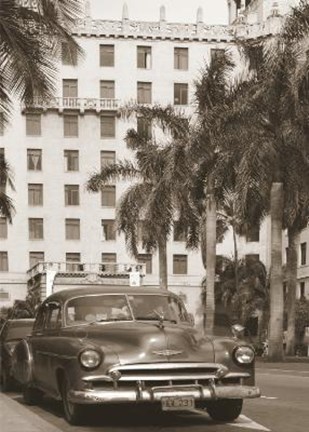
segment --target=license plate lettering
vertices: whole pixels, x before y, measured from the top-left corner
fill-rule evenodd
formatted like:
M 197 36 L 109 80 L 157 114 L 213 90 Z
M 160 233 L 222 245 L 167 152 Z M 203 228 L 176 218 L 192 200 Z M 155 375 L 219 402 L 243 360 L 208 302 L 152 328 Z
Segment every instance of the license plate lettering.
M 194 409 L 195 405 L 193 397 L 163 397 L 161 400 L 162 410 L 165 411 L 190 410 Z

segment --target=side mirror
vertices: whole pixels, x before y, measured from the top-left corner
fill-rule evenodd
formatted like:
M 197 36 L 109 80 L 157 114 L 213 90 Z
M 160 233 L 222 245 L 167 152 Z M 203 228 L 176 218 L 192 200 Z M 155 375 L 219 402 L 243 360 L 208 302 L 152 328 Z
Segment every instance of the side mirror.
M 191 313 L 189 313 L 188 316 L 190 324 L 193 326 L 195 325 L 195 319 L 193 314 Z
M 232 325 L 231 328 L 232 333 L 235 338 L 242 338 L 244 335 L 245 327 L 240 324 L 234 324 L 236 325 Z

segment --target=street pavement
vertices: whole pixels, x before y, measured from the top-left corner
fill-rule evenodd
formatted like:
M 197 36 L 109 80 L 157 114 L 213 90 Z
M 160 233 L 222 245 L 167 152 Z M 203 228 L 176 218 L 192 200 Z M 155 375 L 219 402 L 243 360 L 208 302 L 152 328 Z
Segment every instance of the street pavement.
M 19 393 L 0 394 L 0 432 L 128 432 L 206 432 L 251 432 L 255 431 L 288 432 L 307 432 L 309 428 L 309 362 L 302 362 L 268 363 L 259 361 L 256 368 L 257 382 L 261 389 L 263 396 L 259 399 L 245 401 L 243 413 L 236 421 L 230 424 L 222 424 L 212 421 L 205 412 L 198 411 L 188 414 L 156 414 L 152 411 L 143 409 L 126 409 L 118 407 L 113 410 L 91 410 L 83 426 L 75 427 L 68 425 L 63 418 L 61 403 L 44 398 L 39 406 L 25 406 Z

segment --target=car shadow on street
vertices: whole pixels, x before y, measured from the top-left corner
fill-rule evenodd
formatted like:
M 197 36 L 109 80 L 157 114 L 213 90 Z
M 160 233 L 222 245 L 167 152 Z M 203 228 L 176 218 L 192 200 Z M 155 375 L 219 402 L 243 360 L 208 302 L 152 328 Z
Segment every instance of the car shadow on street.
M 169 412 L 162 412 L 159 407 L 151 407 L 144 405 L 133 405 L 129 406 L 120 404 L 113 406 L 88 406 L 85 412 L 84 420 L 82 425 L 90 427 L 104 427 L 133 429 L 155 426 L 166 427 L 188 428 L 189 426 L 208 425 L 215 425 L 216 423 L 210 417 L 193 412 L 179 412 L 175 413 Z M 28 409 L 53 424 L 53 415 L 57 424 L 60 418 L 64 418 L 62 403 L 46 397 L 43 397 L 38 406 L 27 406 Z M 14 398 L 16 402 L 25 405 L 22 397 L 19 395 Z

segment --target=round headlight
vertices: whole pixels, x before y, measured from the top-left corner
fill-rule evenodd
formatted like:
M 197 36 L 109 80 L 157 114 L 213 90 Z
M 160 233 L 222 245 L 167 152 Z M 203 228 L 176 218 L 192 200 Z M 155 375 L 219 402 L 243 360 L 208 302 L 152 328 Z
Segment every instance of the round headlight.
M 247 346 L 240 346 L 235 349 L 234 354 L 235 360 L 240 364 L 249 364 L 253 362 L 255 357 L 255 355 L 254 351 L 251 347 Z
M 79 359 L 82 366 L 88 369 L 94 369 L 98 367 L 100 365 L 102 358 L 100 353 L 92 349 L 87 349 L 80 353 Z

